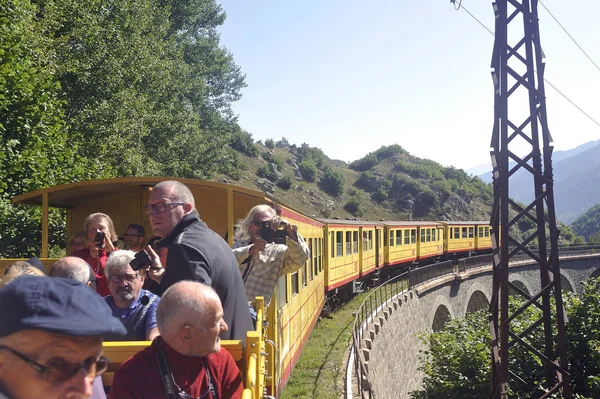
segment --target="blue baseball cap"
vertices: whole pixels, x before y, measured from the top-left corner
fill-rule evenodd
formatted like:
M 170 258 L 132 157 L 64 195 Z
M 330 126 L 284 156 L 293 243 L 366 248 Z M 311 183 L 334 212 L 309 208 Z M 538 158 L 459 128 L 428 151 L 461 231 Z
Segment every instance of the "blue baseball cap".
M 112 316 L 111 309 L 99 295 L 88 287 L 76 281 L 58 277 L 54 278 L 35 276 L 22 276 L 0 289 L 0 336 L 6 336 L 25 329 L 36 329 L 58 334 L 81 337 L 98 336 L 105 334 L 126 334 L 126 329 L 120 321 Z

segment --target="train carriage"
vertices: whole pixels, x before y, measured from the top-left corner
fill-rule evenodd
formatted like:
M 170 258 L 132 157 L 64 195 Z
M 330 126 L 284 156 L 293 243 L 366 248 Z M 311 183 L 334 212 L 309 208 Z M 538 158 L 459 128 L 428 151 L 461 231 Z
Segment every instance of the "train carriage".
M 233 241 L 235 223 L 246 216 L 252 206 L 271 203 L 280 215 L 299 226 L 299 231 L 306 240 L 311 250 L 310 260 L 296 272 L 281 277 L 270 305 L 265 312 L 265 329 L 268 339 L 274 343 L 265 348 L 269 370 L 265 380 L 267 392 L 276 396 L 285 384 L 318 317 L 325 302 L 324 285 L 324 260 L 323 224 L 278 202 L 260 191 L 220 183 L 176 178 L 189 187 L 193 194 L 199 214 L 209 227 L 223 237 L 231 245 Z M 153 186 L 157 183 L 172 178 L 154 177 L 133 177 L 79 182 L 46 188 L 13 197 L 13 204 L 18 205 L 28 204 L 42 207 L 42 260 L 48 268 L 56 259 L 48 259 L 48 208 L 53 207 L 66 209 L 66 232 L 68 237 L 73 233 L 82 229 L 85 217 L 92 213 L 103 212 L 112 217 L 117 232 L 124 232 L 129 222 L 143 225 L 147 231 L 146 242 L 151 238 L 151 226 L 148 216 L 141 209 L 147 202 Z M 139 349 L 140 343 L 114 345 L 107 343 L 107 351 L 129 355 Z M 241 367 L 246 367 L 247 356 L 238 354 L 241 343 L 225 341 L 225 347 L 236 351 L 235 357 Z M 3 271 L 13 260 L 4 259 L 0 263 Z M 110 384 L 111 372 L 106 375 L 106 382 Z M 265 372 L 263 366 L 254 367 Z M 262 392 L 258 387 L 255 392 Z
M 332 219 L 315 219 L 278 202 L 261 191 L 226 184 L 188 179 L 175 179 L 187 185 L 193 193 L 200 216 L 209 226 L 232 245 L 236 221 L 245 217 L 251 208 L 259 204 L 271 204 L 283 218 L 297 224 L 311 251 L 308 261 L 295 272 L 280 277 L 270 304 L 265 308 L 260 307 L 261 299 L 257 298 L 259 316 L 265 323 L 259 323 L 257 331 L 249 332 L 246 341 L 224 341 L 223 346 L 232 353 L 242 373 L 247 374 L 246 387 L 252 387 L 252 395 L 243 397 L 257 398 L 266 393 L 277 398 L 285 386 L 328 297 L 338 293 L 351 294 L 363 282 L 379 275 L 378 271 L 385 270 L 390 275 L 397 272 L 392 266 L 431 262 L 443 256 L 468 255 L 474 251 L 488 251 L 491 247 L 491 234 L 488 222 L 385 221 L 381 222 Z M 19 205 L 26 204 L 42 206 L 42 261 L 48 268 L 56 259 L 48 259 L 48 208 L 53 207 L 66 209 L 66 237 L 82 229 L 85 217 L 91 213 L 102 212 L 111 216 L 118 232 L 123 232 L 129 223 L 141 224 L 147 230 L 146 241 L 151 238 L 150 222 L 142 207 L 147 202 L 154 184 L 170 178 L 156 177 L 135 177 L 81 182 L 46 188 L 14 197 L 13 203 Z M 122 361 L 149 343 L 105 343 L 106 352 L 116 360 L 113 368 L 103 377 L 108 386 L 111 382 L 112 372 Z M 14 260 L 0 259 L 0 273 Z

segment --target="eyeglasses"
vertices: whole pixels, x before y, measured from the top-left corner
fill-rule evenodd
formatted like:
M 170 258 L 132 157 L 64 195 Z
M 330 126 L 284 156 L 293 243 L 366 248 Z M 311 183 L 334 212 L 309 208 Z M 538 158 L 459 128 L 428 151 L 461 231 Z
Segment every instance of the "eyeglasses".
M 115 275 L 110 277 L 110 281 L 114 283 L 120 283 L 125 280 L 129 283 L 132 283 L 138 276 L 138 274 L 133 274 L 135 275 L 130 274 L 127 274 L 123 275 Z
M 67 381 L 77 375 L 80 370 L 84 370 L 87 376 L 97 376 L 106 371 L 111 361 L 103 356 L 97 357 L 90 357 L 86 359 L 81 363 L 68 363 L 61 360 L 51 360 L 47 366 L 41 365 L 25 355 L 5 345 L 0 345 L 0 350 L 5 349 L 21 359 L 38 371 L 48 380 L 52 382 L 61 383 Z
M 142 235 L 134 234 L 124 233 L 123 236 L 125 238 L 142 237 L 143 237 Z
M 160 202 L 162 203 L 151 204 L 147 204 L 143 206 L 143 208 L 147 214 L 151 214 L 154 209 L 157 213 L 162 213 L 166 211 L 168 206 L 171 205 L 176 205 L 176 206 L 185 204 L 185 202 Z

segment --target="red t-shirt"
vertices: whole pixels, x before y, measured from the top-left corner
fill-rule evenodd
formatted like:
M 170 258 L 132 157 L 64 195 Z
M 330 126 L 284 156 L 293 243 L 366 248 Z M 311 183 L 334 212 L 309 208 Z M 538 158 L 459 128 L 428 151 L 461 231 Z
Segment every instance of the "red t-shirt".
M 110 291 L 109 291 L 106 277 L 104 273 L 105 264 L 109 254 L 104 250 L 100 249 L 97 260 L 91 257 L 89 248 L 84 248 L 84 249 L 73 251 L 70 256 L 78 257 L 86 261 L 92 268 L 96 276 L 97 282 L 97 286 L 96 290 L 99 295 L 103 297 L 110 295 Z
M 184 391 L 194 397 L 199 397 L 208 390 L 208 381 L 205 374 L 203 358 L 182 355 L 170 347 L 161 337 L 157 337 L 150 346 L 125 361 L 115 373 L 109 395 L 109 399 L 163 399 L 167 397 L 163 381 L 158 368 L 156 356 L 157 345 L 155 340 L 160 339 L 176 384 Z M 219 398 L 225 399 L 234 398 L 240 398 L 243 390 L 241 374 L 231 354 L 222 347 L 220 352 L 211 354 L 206 357 L 212 381 Z M 205 399 L 213 399 L 211 394 Z

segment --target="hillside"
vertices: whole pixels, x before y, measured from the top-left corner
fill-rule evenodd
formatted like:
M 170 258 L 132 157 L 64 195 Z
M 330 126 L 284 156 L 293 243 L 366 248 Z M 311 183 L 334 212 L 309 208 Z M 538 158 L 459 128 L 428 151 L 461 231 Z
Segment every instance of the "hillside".
M 572 230 L 577 234 L 585 237 L 586 241 L 591 242 L 600 243 L 600 203 L 599 203 L 589 209 L 582 215 L 575 220 L 571 225 Z
M 556 212 L 560 221 L 567 224 L 572 222 L 592 206 L 600 202 L 600 141 L 593 141 L 568 151 L 557 151 L 553 156 L 553 165 L 555 188 L 555 196 Z M 520 202 L 529 203 L 533 198 L 533 183 L 529 173 L 523 170 L 519 170 L 511 181 L 510 191 L 511 197 Z M 479 176 L 486 182 L 491 182 L 491 172 Z
M 249 134 L 239 130 L 231 145 L 238 151 L 238 172 L 230 176 L 220 175 L 217 180 L 262 190 L 271 194 L 277 199 L 314 217 L 358 218 L 368 220 L 489 220 L 493 194 L 490 186 L 485 184 L 478 177 L 471 177 L 461 170 L 443 167 L 435 162 L 414 157 L 397 145 L 382 148 L 349 165 L 344 162 L 328 158 L 321 150 L 304 144 L 299 147 L 290 144 L 284 139 L 276 142 L 272 140 L 254 143 Z

